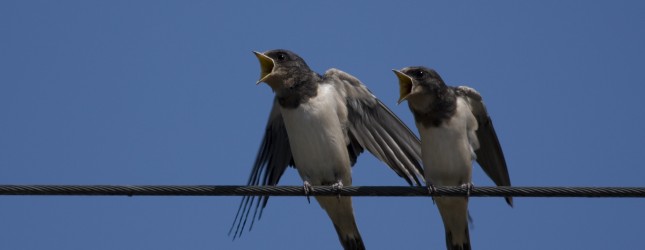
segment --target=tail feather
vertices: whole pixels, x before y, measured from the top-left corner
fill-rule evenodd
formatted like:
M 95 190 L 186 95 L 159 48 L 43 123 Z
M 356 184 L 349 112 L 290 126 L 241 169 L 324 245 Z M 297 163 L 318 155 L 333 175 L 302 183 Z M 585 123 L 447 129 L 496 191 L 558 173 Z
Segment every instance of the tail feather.
M 341 244 L 345 250 L 364 250 L 365 246 L 356 224 L 350 197 L 327 197 L 319 196 L 315 198 L 321 206 L 327 213 L 333 223 Z
M 470 250 L 471 248 L 468 223 L 472 220 L 468 211 L 468 200 L 461 197 L 437 197 L 435 200 L 443 221 L 445 230 L 446 240 L 446 245 L 448 250 Z
M 468 227 L 466 227 L 465 231 L 466 241 L 455 244 L 453 243 L 452 234 L 447 228 L 446 230 L 446 246 L 447 250 L 471 250 L 470 240 Z
M 338 226 L 334 225 L 340 241 L 343 247 L 343 249 L 348 250 L 364 250 L 366 249 L 363 242 L 361 235 L 356 230 L 356 234 L 347 234 L 340 230 Z

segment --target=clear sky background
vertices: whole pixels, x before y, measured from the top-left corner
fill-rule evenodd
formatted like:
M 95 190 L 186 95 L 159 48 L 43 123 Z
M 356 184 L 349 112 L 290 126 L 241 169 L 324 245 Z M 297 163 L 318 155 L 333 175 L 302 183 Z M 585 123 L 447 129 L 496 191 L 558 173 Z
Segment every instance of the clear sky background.
M 634 1 L 540 1 L 392 2 L 354 1 L 350 2 L 258 1 L 44 1 L 0 1 L 0 184 L 245 185 L 261 141 L 273 95 L 268 85 L 254 85 L 259 76 L 258 61 L 250 51 L 283 48 L 299 53 L 319 74 L 334 66 L 358 77 L 416 132 L 407 104 L 397 106 L 398 80 L 390 70 L 417 64 L 435 68 L 449 85 L 470 85 L 483 94 L 506 156 L 513 185 L 522 186 L 645 186 L 644 147 L 645 107 L 645 3 Z M 317 203 L 308 204 L 304 197 L 271 198 L 263 219 L 235 242 L 227 234 L 241 197 L 4 197 L 0 198 L 0 249 L 340 249 L 332 224 Z M 500 198 L 471 198 L 470 209 L 475 222 L 470 234 L 475 249 L 640 249 L 645 226 L 645 199 L 517 198 L 512 209 Z M 444 234 L 438 211 L 429 198 L 358 198 L 354 199 L 357 222 L 368 249 L 444 249 Z M 353 169 L 354 185 L 405 185 L 404 181 L 366 152 Z M 302 185 L 294 169 L 289 169 L 281 184 Z M 493 185 L 477 166 L 473 182 L 479 186 Z

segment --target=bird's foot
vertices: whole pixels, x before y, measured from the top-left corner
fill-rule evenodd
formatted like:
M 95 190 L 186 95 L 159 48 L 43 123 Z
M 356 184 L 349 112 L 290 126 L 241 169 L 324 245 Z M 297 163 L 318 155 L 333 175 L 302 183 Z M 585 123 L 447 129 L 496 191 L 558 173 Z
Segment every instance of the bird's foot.
M 340 197 L 341 191 L 344 186 L 341 180 L 339 180 L 339 181 L 331 185 L 333 191 L 337 193 L 337 198 L 340 199 Z
M 433 202 L 433 206 L 435 203 L 434 195 L 436 191 L 436 187 L 432 184 L 428 184 L 427 187 L 428 193 L 431 197 Z
M 466 197 L 468 198 L 469 197 L 474 186 L 475 185 L 471 182 L 472 183 L 466 183 L 461 185 L 461 188 L 465 188 L 467 193 Z
M 314 192 L 314 188 L 313 187 L 308 181 L 304 181 L 303 184 L 304 193 L 307 199 L 308 203 L 310 203 L 310 194 Z

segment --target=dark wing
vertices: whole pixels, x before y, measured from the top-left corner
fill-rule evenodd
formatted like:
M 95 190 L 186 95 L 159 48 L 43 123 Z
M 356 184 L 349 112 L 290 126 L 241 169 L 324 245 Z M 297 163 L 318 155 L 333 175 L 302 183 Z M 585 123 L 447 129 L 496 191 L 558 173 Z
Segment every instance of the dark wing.
M 266 128 L 264 136 L 250 176 L 247 185 L 251 186 L 264 185 L 269 185 L 273 186 L 277 185 L 281 177 L 288 166 L 294 166 L 286 129 L 280 111 L 277 101 L 274 99 L 273 105 Z M 262 212 L 268 201 L 269 196 L 244 196 L 238 209 L 234 222 L 229 231 L 229 236 L 235 228 L 234 238 L 241 236 L 252 208 L 254 209 L 249 229 L 250 231 L 256 218 L 261 218 Z
M 498 186 L 511 186 L 511 183 L 504 155 L 500 144 L 492 123 L 482 99 L 481 95 L 475 90 L 469 87 L 461 86 L 457 88 L 458 93 L 466 96 L 472 111 L 477 120 L 479 129 L 476 132 L 480 146 L 475 152 L 477 157 L 477 161 L 484 171 L 494 182 Z M 505 197 L 507 202 L 511 207 L 513 204 L 512 197 Z
M 339 93 L 345 98 L 348 114 L 348 134 L 350 141 L 348 148 L 365 148 L 379 159 L 384 162 L 411 185 L 424 185 L 423 172 L 421 161 L 421 150 L 420 141 L 407 126 L 380 101 L 356 78 L 342 71 L 335 69 L 330 69 L 323 75 L 325 83 L 333 84 Z

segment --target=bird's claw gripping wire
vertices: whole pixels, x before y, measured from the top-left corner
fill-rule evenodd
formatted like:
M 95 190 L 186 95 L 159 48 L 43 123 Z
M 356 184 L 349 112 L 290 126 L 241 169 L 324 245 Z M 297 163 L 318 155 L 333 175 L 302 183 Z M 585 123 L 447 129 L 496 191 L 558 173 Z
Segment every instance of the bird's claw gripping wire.
M 339 180 L 339 181 L 335 183 L 331 186 L 333 191 L 337 193 L 337 198 L 340 199 L 340 196 L 342 189 L 344 186 L 341 180 Z
M 432 184 L 428 184 L 427 187 L 428 193 L 431 197 L 433 202 L 433 206 L 435 203 L 434 195 L 436 191 L 436 187 Z
M 474 188 L 474 184 L 472 182 L 470 183 L 466 183 L 461 185 L 461 188 L 465 188 L 467 193 L 466 192 L 466 197 L 469 198 L 472 190 Z
M 310 194 L 314 192 L 314 188 L 313 187 L 308 181 L 304 181 L 303 185 L 304 193 L 307 199 L 308 203 L 310 203 Z

